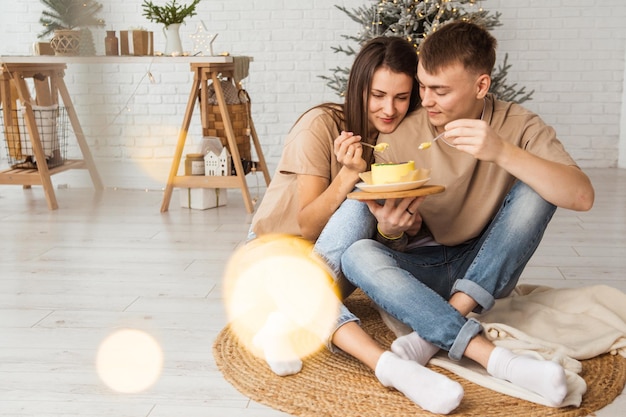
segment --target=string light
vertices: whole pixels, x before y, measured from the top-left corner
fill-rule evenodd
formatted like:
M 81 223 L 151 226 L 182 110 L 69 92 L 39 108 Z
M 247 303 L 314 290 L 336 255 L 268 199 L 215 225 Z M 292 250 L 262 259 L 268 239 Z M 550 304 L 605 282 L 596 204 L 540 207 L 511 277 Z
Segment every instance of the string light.
M 140 86 L 147 77 L 151 84 L 155 84 L 156 80 L 151 72 L 151 68 L 154 61 L 154 59 L 151 59 L 148 68 L 139 81 L 135 87 L 133 91 L 126 101 L 124 105 L 113 118 L 107 127 L 112 126 L 120 116 L 124 113 L 131 113 L 132 109 L 129 104 L 135 97 Z

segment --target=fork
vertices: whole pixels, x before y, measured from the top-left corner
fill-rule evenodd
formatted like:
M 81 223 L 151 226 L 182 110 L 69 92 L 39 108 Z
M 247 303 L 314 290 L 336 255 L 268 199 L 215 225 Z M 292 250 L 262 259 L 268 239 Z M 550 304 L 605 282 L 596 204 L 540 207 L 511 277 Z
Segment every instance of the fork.
M 372 145 L 368 143 L 362 142 L 359 143 L 362 145 L 364 145 L 373 149 L 377 154 L 377 159 L 383 163 L 390 163 L 389 159 L 388 158 L 383 156 L 384 151 L 389 148 L 389 144 L 387 143 L 382 142 L 376 145 Z
M 379 143 L 376 145 L 372 145 L 368 143 L 362 142 L 360 142 L 361 144 L 371 148 L 378 154 L 377 158 L 384 163 L 389 163 L 391 162 L 387 158 L 382 155 L 389 147 L 389 144 L 384 142 Z
M 389 146 L 389 144 L 387 143 L 382 142 L 375 145 L 372 145 L 368 143 L 362 142 L 361 141 L 361 145 L 364 145 L 373 149 L 377 152 L 384 152 Z
M 433 143 L 444 136 L 446 132 L 444 131 L 438 135 L 431 141 L 423 142 L 419 145 L 418 149 L 423 150 L 423 149 L 427 149 L 431 147 Z M 454 146 L 444 140 L 443 141 L 448 145 L 454 147 Z

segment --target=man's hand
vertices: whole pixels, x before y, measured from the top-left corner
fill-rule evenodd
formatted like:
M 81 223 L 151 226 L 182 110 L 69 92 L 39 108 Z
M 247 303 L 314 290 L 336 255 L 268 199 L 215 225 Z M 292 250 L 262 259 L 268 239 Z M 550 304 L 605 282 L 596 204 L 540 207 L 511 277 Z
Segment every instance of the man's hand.
M 404 232 L 410 235 L 416 235 L 422 226 L 422 219 L 418 211 L 418 209 L 425 197 L 409 197 L 401 199 L 386 199 L 382 205 L 372 199 L 365 202 L 378 222 L 378 230 L 384 235 L 390 237 L 395 237 L 399 236 Z
M 445 140 L 456 147 L 457 149 L 467 153 L 480 160 L 492 162 L 496 162 L 503 150 L 504 146 L 504 142 L 485 121 L 473 119 L 459 119 L 448 123 L 445 127 L 446 131 Z

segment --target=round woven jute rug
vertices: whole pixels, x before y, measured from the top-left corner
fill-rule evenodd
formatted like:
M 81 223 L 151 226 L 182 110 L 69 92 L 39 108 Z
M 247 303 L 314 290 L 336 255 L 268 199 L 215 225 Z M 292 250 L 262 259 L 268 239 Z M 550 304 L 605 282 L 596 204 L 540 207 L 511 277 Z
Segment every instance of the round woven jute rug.
M 372 371 L 348 355 L 330 353 L 326 348 L 306 358 L 301 373 L 286 377 L 280 377 L 271 372 L 263 360 L 257 357 L 244 347 L 228 326 L 221 331 L 213 345 L 213 354 L 216 362 L 225 379 L 243 394 L 255 401 L 296 416 L 388 417 L 433 416 L 417 406 L 397 391 L 385 388 L 378 381 Z M 446 375 L 462 384 L 466 392 L 461 405 L 450 415 L 480 417 L 500 416 L 514 417 L 543 416 L 580 417 L 587 416 L 609 404 L 622 392 L 626 381 L 626 359 L 607 354 L 583 362 L 582 376 L 589 386 L 580 407 L 550 408 L 496 392 L 467 381 L 444 369 L 429 365 L 433 369 Z M 388 348 L 395 337 L 382 321 L 378 312 L 373 308 L 369 299 L 358 291 L 346 300 L 346 304 L 362 321 L 363 328 L 384 346 Z

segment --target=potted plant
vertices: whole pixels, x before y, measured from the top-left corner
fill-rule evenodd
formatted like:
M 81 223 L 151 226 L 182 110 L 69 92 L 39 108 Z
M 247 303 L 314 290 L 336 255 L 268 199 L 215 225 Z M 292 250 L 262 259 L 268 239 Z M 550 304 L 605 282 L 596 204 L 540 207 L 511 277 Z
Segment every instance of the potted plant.
M 94 0 L 40 0 L 47 8 L 42 11 L 40 22 L 45 28 L 37 37 L 42 38 L 52 33 L 55 35 L 51 40 L 51 45 L 57 55 L 77 55 L 80 51 L 81 55 L 95 55 L 95 48 L 92 35 L 88 27 L 102 27 L 106 24 L 103 19 L 97 17 L 103 6 Z
M 142 5 L 143 11 L 143 16 L 153 23 L 158 23 L 164 25 L 163 30 L 166 40 L 165 54 L 168 55 L 183 53 L 179 32 L 180 25 L 184 22 L 186 18 L 196 15 L 196 7 L 201 0 L 193 0 L 191 4 L 177 4 L 177 0 L 173 0 L 162 6 L 155 5 L 151 0 L 144 0 Z

